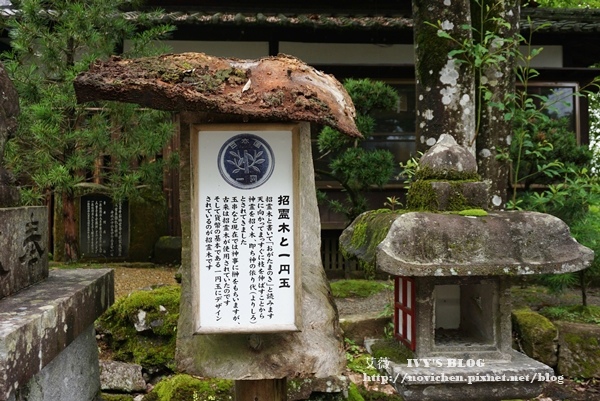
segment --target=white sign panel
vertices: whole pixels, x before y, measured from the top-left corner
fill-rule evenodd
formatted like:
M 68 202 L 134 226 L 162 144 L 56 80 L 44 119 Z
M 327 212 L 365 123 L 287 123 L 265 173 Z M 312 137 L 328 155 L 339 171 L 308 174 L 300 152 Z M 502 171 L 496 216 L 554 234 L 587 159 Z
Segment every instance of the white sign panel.
M 294 210 L 295 206 L 295 160 L 293 146 L 294 132 L 290 130 L 219 131 L 208 125 L 205 130 L 201 127 L 198 133 L 197 148 L 197 164 L 199 248 L 198 257 L 199 314 L 197 332 L 202 333 L 296 331 L 296 266 Z

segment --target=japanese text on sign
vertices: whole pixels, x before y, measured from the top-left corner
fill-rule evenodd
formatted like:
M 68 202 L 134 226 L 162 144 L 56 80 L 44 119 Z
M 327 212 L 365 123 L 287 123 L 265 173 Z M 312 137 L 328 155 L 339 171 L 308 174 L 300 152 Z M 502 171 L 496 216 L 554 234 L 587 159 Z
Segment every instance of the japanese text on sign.
M 230 331 L 235 332 L 286 331 L 295 329 L 295 254 L 293 177 L 291 132 L 264 132 L 251 134 L 223 132 L 201 132 L 199 136 L 198 147 L 200 163 L 198 208 L 199 212 L 199 278 L 200 304 L 199 331 Z M 247 180 L 243 173 L 251 174 Z M 219 154 L 217 161 L 214 154 Z

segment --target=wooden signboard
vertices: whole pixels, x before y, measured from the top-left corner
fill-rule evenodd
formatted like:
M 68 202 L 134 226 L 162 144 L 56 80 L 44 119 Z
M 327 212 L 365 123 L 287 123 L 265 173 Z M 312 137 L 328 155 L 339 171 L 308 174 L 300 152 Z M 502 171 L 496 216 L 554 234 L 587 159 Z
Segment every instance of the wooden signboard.
M 297 129 L 292 125 L 198 125 L 192 147 L 194 195 L 193 207 L 198 209 L 194 212 L 193 231 L 196 263 L 192 273 L 197 315 L 196 333 L 228 333 L 297 331 L 299 326 L 300 292 L 300 271 L 298 247 L 298 180 Z

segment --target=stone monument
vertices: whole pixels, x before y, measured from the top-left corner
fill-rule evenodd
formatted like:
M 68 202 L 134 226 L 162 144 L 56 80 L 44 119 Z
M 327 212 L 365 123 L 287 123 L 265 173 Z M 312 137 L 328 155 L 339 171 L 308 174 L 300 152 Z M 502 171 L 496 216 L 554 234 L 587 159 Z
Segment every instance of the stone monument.
M 578 271 L 590 265 L 594 252 L 573 240 L 566 224 L 554 216 L 532 212 L 486 212 L 480 208 L 486 205 L 485 184 L 477 180 L 474 155 L 456 144 L 452 136 L 442 135 L 437 143 L 421 157 L 417 176 L 408 193 L 408 204 L 412 209 L 395 215 L 383 214 L 385 225 L 371 230 L 383 233 L 384 237 L 359 240 L 355 235 L 358 231 L 365 232 L 364 224 L 376 224 L 369 214 L 361 215 L 343 232 L 340 242 L 345 251 L 362 258 L 395 277 L 394 336 L 415 354 L 405 363 L 390 363 L 389 374 L 397 379 L 395 386 L 405 400 L 440 401 L 451 399 L 470 400 L 497 400 L 536 397 L 555 375 L 551 368 L 512 349 L 510 286 L 509 278 L 522 275 L 554 274 Z M 372 248 L 374 252 L 364 252 L 363 248 Z
M 345 361 L 342 337 L 337 314 L 320 258 L 320 226 L 314 182 L 309 121 L 328 125 L 350 136 L 361 136 L 354 123 L 354 108 L 348 95 L 338 81 L 289 56 L 270 57 L 258 60 L 245 60 L 218 58 L 199 53 L 185 53 L 133 60 L 114 59 L 96 64 L 76 79 L 75 85 L 78 101 L 113 100 L 138 103 L 148 107 L 176 111 L 181 142 L 181 171 L 180 177 L 182 237 L 182 293 L 176 357 L 180 370 L 194 374 L 236 380 L 236 400 L 285 400 L 287 378 L 309 379 L 320 393 L 344 389 L 344 379 L 341 375 Z
M 18 188 L 13 186 L 13 180 L 2 164 L 6 142 L 15 133 L 18 110 L 18 100 L 16 92 L 4 69 L 0 66 L 0 170 L 0 287 L 0 400 L 21 401 L 92 401 L 100 390 L 97 343 L 95 339 L 93 322 L 113 301 L 113 282 L 112 271 L 107 269 L 89 270 L 57 270 L 49 272 L 48 263 L 48 220 L 46 207 L 18 207 Z

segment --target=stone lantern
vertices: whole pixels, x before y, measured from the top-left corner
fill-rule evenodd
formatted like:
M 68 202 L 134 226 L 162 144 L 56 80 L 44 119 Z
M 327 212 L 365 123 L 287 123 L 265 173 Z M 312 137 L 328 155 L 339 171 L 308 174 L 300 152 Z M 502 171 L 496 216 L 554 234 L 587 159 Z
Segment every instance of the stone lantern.
M 564 222 L 550 215 L 532 212 L 488 212 L 484 210 L 488 199 L 485 183 L 477 180 L 475 157 L 447 135 L 442 135 L 437 143 L 421 159 L 416 181 L 411 184 L 406 205 L 414 211 L 404 211 L 397 214 L 381 213 L 379 219 L 366 214 L 358 218 L 343 234 L 340 241 L 346 252 L 376 264 L 377 268 L 393 276 L 395 280 L 394 321 L 394 336 L 414 352 L 414 356 L 404 364 L 390 363 L 389 373 L 395 381 L 395 385 L 405 400 L 494 400 L 535 397 L 554 374 L 551 368 L 512 349 L 510 286 L 510 278 L 522 275 L 567 273 L 585 269 L 593 260 L 593 252 L 575 241 Z M 361 248 L 357 233 L 364 236 Z M 367 233 L 378 233 L 369 239 Z

